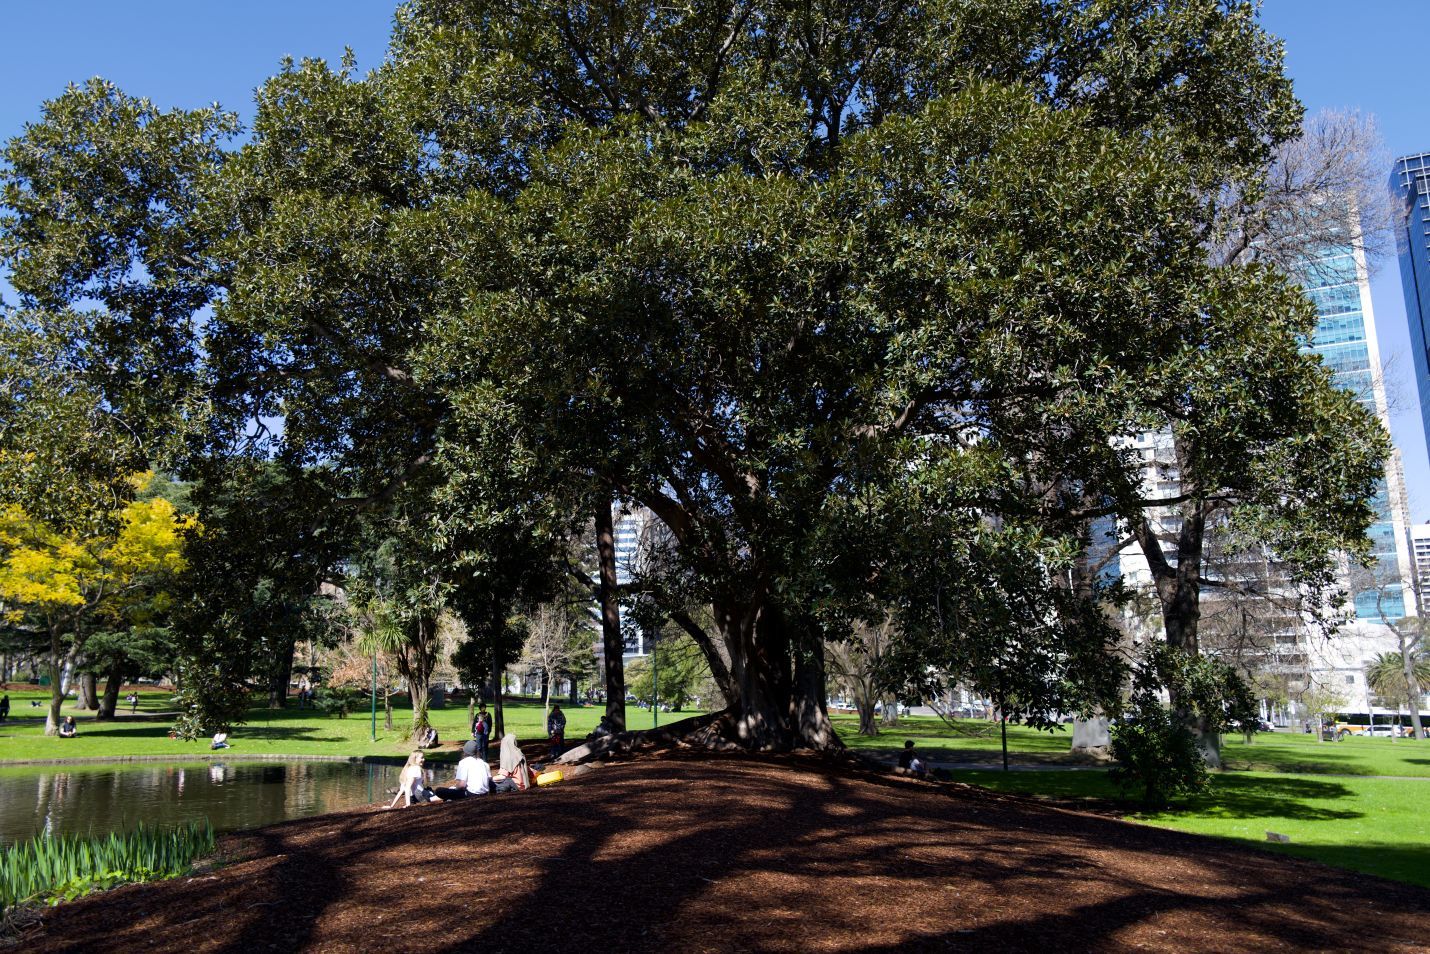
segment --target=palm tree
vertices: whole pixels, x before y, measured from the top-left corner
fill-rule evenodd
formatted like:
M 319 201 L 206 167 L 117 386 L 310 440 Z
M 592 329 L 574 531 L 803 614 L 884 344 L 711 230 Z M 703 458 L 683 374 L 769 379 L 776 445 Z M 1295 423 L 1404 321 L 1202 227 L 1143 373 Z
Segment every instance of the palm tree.
M 1417 688 L 1430 684 L 1430 654 L 1412 652 L 1408 661 L 1400 651 L 1390 651 L 1379 654 L 1367 665 L 1366 672 L 1367 683 L 1373 692 L 1383 700 L 1396 700 L 1395 707 L 1399 708 L 1400 701 L 1408 701 L 1411 712 L 1417 714 L 1420 700 L 1415 697 Z M 1414 687 L 1407 675 L 1413 676 Z

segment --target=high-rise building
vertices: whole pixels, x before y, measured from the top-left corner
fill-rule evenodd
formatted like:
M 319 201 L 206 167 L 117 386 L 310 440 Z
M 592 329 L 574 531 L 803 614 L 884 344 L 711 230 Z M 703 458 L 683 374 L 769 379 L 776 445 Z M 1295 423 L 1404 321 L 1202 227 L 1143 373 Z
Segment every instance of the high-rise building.
M 1430 593 L 1430 524 L 1418 524 L 1410 526 L 1411 540 L 1421 594 Z
M 1361 249 L 1349 245 L 1326 253 L 1304 267 L 1299 278 L 1318 312 L 1318 323 L 1310 346 L 1334 373 L 1336 383 L 1356 394 L 1389 432 L 1390 425 L 1367 269 Z M 1414 568 L 1408 546 L 1404 481 L 1397 450 L 1388 461 L 1375 503 L 1378 518 L 1368 531 L 1376 563 L 1371 583 L 1352 587 L 1356 617 L 1363 620 L 1396 619 L 1415 613 L 1413 591 L 1409 584 Z
M 1404 293 L 1423 427 L 1430 447 L 1430 152 L 1398 158 L 1393 166 L 1390 183 L 1392 193 L 1399 199 L 1395 227 L 1397 248 Z
M 656 520 L 652 511 L 637 505 L 625 505 L 616 512 L 614 523 L 614 541 L 617 581 L 619 585 L 628 584 L 644 571 L 653 554 L 655 547 Z M 627 627 L 626 658 L 648 655 L 651 647 L 647 634 L 637 626 Z

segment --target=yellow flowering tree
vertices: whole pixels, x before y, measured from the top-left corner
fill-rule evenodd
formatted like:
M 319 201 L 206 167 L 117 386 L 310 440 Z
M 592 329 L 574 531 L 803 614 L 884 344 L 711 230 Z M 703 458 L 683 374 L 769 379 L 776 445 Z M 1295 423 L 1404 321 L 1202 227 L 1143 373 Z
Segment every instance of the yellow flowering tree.
M 127 609 L 139 600 L 163 600 L 163 587 L 186 567 L 182 551 L 185 535 L 197 526 L 192 517 L 180 515 L 168 500 L 157 498 L 133 500 L 115 510 L 106 530 L 85 534 L 63 531 L 30 516 L 16 504 L 0 506 L 0 600 L 12 622 L 27 621 L 47 634 L 51 694 L 46 733 L 57 732 L 67 677 L 83 653 L 87 637 L 99 620 L 122 624 Z M 141 494 L 153 479 L 152 473 L 136 474 L 131 484 Z

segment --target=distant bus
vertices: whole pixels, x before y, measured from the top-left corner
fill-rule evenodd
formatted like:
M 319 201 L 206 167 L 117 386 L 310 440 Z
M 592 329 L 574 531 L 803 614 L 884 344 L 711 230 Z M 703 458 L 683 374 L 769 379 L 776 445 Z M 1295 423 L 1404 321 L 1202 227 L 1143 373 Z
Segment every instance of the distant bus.
M 1402 736 L 1412 736 L 1414 731 L 1412 718 L 1409 714 L 1381 713 L 1370 714 L 1365 712 L 1335 713 L 1333 726 L 1328 726 L 1328 734 L 1336 740 L 1341 740 L 1354 736 L 1363 736 L 1388 734 L 1385 727 L 1395 727 L 1396 734 Z M 1421 725 L 1430 729 L 1430 714 L 1421 713 Z M 1380 730 L 1372 734 L 1372 726 Z

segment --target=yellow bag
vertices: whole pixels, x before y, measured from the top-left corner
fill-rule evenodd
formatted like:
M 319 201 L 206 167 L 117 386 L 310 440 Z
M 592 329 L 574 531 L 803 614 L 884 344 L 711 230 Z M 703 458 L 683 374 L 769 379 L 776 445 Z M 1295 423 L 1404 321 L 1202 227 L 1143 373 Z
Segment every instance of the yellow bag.
M 536 782 L 537 786 L 547 786 L 561 781 L 564 777 L 563 771 L 558 770 L 554 770 L 543 773 L 537 777 Z

